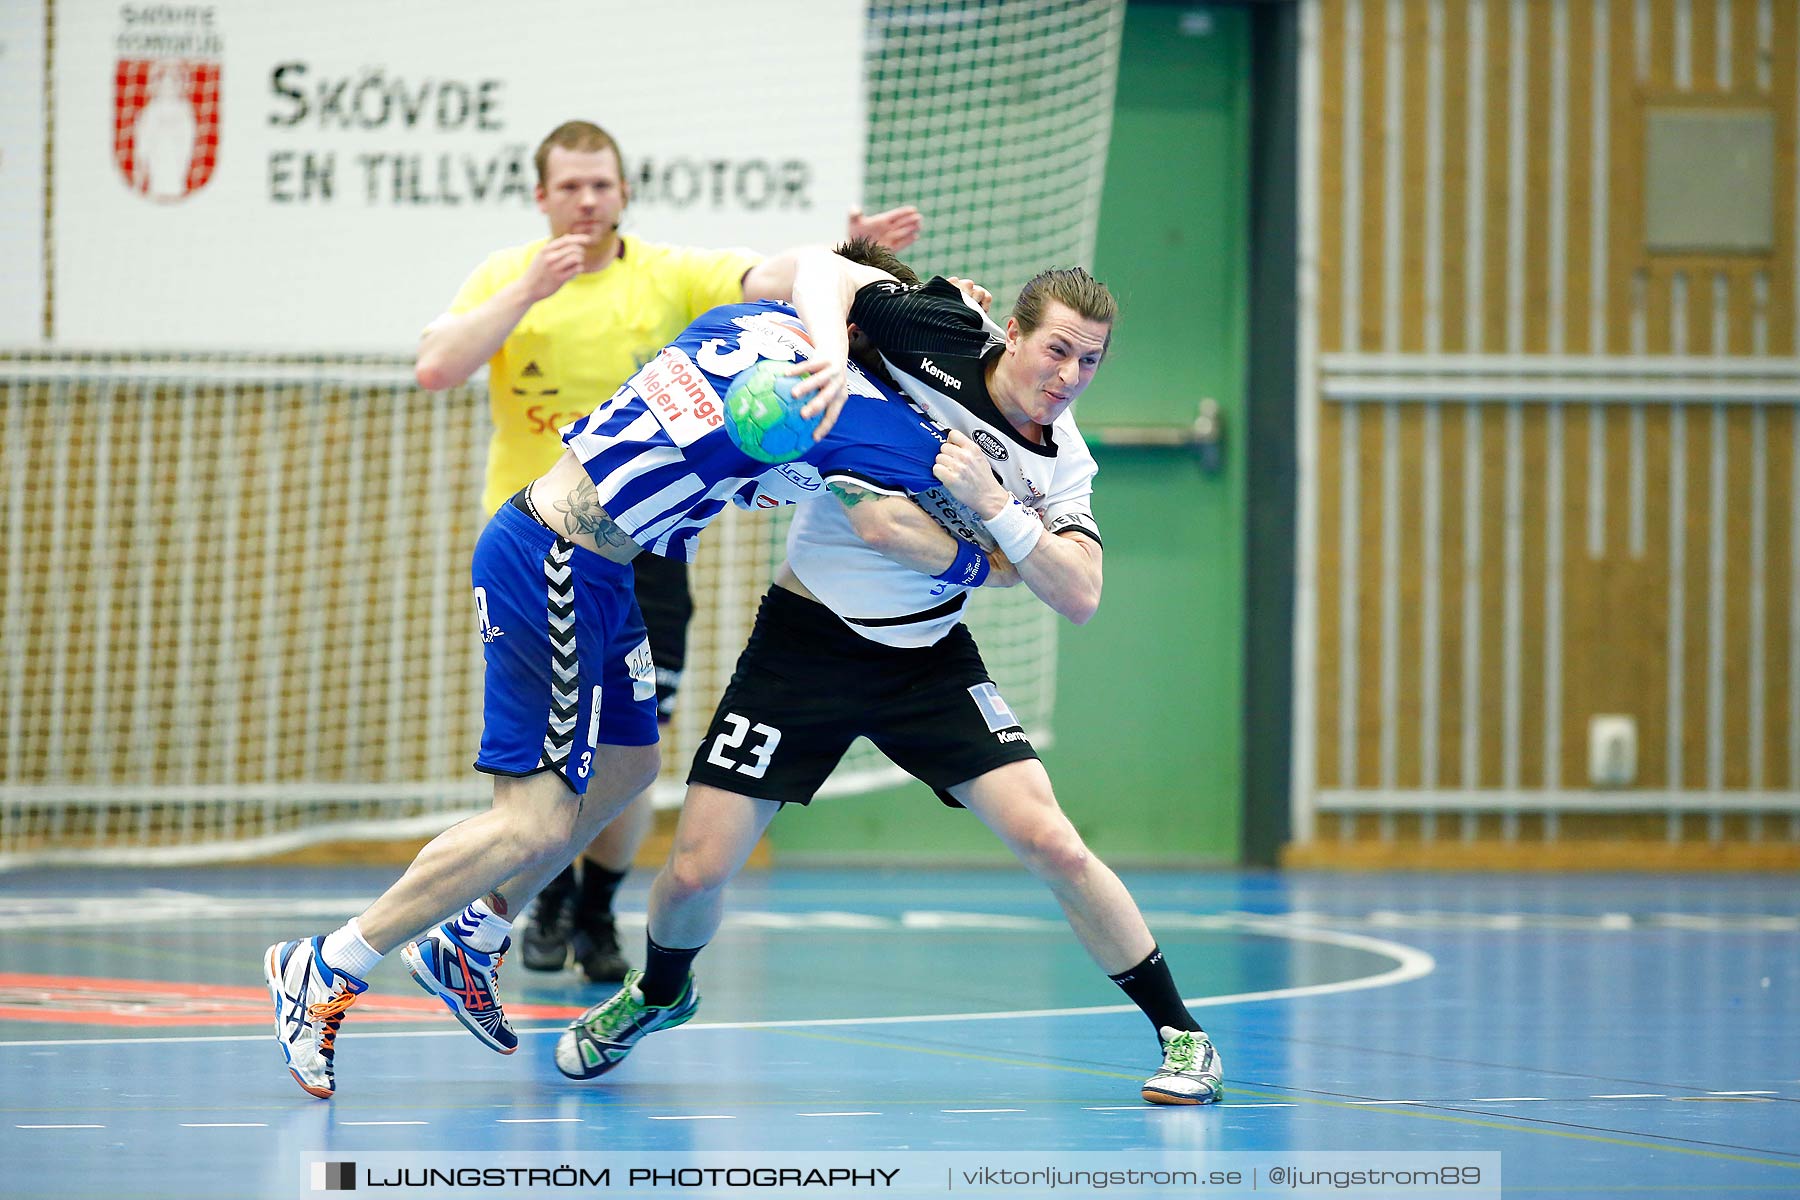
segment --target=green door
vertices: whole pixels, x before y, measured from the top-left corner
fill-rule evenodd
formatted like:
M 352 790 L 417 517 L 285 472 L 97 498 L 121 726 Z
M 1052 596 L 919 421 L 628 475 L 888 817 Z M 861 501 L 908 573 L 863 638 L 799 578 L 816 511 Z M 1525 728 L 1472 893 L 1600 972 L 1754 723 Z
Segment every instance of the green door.
M 1105 544 L 1105 585 L 1100 613 L 1085 628 L 1066 630 L 1060 642 L 1056 744 L 1044 754 L 1063 805 L 1101 858 L 1237 860 L 1239 850 L 1242 740 L 1244 459 L 1250 14 L 1241 8 L 1132 3 L 1128 10 L 1094 270 L 1120 300 L 1121 312 L 1109 358 L 1077 410 L 1100 465 L 1094 505 Z M 1115 430 L 1190 427 L 1203 397 L 1214 400 L 1223 416 L 1224 441 L 1217 474 L 1203 472 L 1193 451 L 1106 445 Z

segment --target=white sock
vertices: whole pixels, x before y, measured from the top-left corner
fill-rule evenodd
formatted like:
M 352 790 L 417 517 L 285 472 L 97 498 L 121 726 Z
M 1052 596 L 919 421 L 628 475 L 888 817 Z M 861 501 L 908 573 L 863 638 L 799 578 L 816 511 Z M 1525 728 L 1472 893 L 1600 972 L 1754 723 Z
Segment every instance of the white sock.
M 354 918 L 326 937 L 322 947 L 322 957 L 333 970 L 341 970 L 359 981 L 366 981 L 368 974 L 383 956 L 372 948 L 362 936 Z
M 484 899 L 474 901 L 446 924 L 471 948 L 483 952 L 497 951 L 510 934 L 513 922 L 495 913 Z

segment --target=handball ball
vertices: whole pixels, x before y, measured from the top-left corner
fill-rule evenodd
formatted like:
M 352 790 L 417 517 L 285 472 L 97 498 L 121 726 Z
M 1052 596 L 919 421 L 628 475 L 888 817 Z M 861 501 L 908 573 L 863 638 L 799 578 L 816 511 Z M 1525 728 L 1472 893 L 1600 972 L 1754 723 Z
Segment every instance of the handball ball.
M 725 427 L 733 443 L 748 456 L 763 463 L 777 464 L 795 461 L 814 445 L 813 434 L 819 422 L 802 418 L 800 412 L 807 398 L 795 399 L 793 389 L 805 376 L 785 374 L 786 364 L 765 359 L 736 376 L 725 396 Z

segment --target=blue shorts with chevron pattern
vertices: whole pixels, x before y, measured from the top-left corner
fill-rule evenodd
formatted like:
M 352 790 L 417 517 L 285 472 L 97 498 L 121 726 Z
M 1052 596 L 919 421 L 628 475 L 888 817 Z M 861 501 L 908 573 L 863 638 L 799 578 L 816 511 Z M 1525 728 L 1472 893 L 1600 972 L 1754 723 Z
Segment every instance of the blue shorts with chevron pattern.
M 585 793 L 598 745 L 648 745 L 658 741 L 655 696 L 655 670 L 644 625 L 634 595 L 632 569 L 570 544 L 510 505 L 502 505 L 481 535 L 471 565 L 476 609 L 485 662 L 483 729 L 476 769 L 493 774 L 524 776 L 548 769 L 561 773 L 575 793 Z

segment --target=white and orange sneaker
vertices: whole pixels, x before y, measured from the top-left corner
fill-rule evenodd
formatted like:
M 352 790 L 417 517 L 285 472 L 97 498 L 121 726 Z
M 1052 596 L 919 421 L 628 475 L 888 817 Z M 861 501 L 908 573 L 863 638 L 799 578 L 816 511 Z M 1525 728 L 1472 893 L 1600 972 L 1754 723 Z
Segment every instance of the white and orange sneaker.
M 315 1097 L 330 1098 L 335 1092 L 334 1060 L 335 1039 L 344 1014 L 366 989 L 367 984 L 341 971 L 335 971 L 324 962 L 322 955 L 323 935 L 275 944 L 265 954 L 265 974 L 275 1005 L 276 1038 L 282 1048 L 289 1071 L 302 1089 Z

